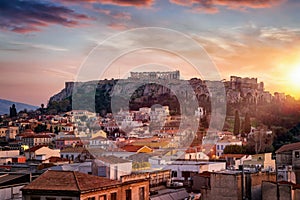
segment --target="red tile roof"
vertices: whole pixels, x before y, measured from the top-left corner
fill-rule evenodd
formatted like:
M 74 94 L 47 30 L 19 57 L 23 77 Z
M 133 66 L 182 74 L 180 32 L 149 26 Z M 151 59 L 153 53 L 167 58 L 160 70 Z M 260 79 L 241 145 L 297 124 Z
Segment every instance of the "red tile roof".
M 115 180 L 111 180 L 107 178 L 90 175 L 75 171 L 52 171 L 47 171 L 32 182 L 23 188 L 22 190 L 49 191 L 71 191 L 83 193 L 86 191 L 95 190 L 99 190 L 105 187 L 117 187 L 122 182 Z
M 123 147 L 122 148 L 122 149 L 128 152 L 136 152 L 142 148 L 143 146 L 128 145 L 127 145 Z
M 132 145 L 126 145 L 123 147 L 120 148 L 128 152 L 137 152 L 141 149 L 145 147 L 145 148 L 149 148 L 152 152 L 152 149 L 150 147 L 146 146 Z
M 76 141 L 80 141 L 82 139 L 79 137 L 62 137 L 62 138 L 55 140 L 58 141 L 74 141 L 72 140 Z
M 278 149 L 275 153 L 280 153 L 289 151 L 296 150 L 300 149 L 300 142 L 296 142 L 298 143 L 293 143 L 284 145 Z

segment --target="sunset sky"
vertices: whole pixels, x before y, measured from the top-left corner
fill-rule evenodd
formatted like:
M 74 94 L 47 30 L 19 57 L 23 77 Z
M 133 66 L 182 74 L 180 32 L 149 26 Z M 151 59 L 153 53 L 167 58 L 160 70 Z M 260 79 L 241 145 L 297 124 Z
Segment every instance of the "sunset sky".
M 137 28 L 150 27 L 161 27 L 177 31 L 193 39 L 198 45 L 202 46 L 218 69 L 221 77 L 228 80 L 231 75 L 246 77 L 257 77 L 259 81 L 264 81 L 266 90 L 273 92 L 278 91 L 300 98 L 300 1 L 296 0 L 52 0 L 0 0 L 0 65 L 1 71 L 0 86 L 1 93 L 0 98 L 23 102 L 35 105 L 46 104 L 49 97 L 63 89 L 64 82 L 77 80 L 78 74 L 89 58 L 88 56 L 95 47 L 108 38 L 122 32 Z M 167 66 L 172 70 L 179 69 L 184 78 L 200 77 L 191 67 L 186 67 L 183 60 L 177 56 L 161 51 L 159 52 L 145 49 L 126 55 L 115 61 L 105 74 L 107 78 L 118 78 L 134 68 L 142 69 L 143 63 L 150 63 Z M 119 44 L 110 44 L 117 48 L 118 45 L 130 45 L 132 39 L 124 36 Z M 173 46 L 179 49 L 187 48 L 186 43 L 173 39 Z M 99 71 L 104 69 L 101 58 L 98 62 Z M 152 37 L 146 34 L 135 37 Z M 118 66 L 118 70 L 113 70 L 113 65 Z M 192 57 L 200 56 L 189 52 Z M 155 41 L 158 46 L 162 41 Z M 165 33 L 161 38 L 168 37 Z

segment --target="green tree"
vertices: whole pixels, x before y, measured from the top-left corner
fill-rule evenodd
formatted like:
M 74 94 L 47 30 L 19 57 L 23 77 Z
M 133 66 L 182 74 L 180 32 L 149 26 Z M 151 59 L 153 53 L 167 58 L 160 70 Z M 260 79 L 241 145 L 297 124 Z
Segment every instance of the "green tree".
M 249 134 L 251 130 L 251 124 L 250 117 L 248 113 L 246 113 L 245 118 L 244 124 L 244 128 L 243 132 L 246 134 Z
M 243 146 L 237 145 L 227 145 L 224 150 L 224 154 L 241 154 L 245 153 L 245 148 L 244 150 Z
M 234 128 L 233 132 L 235 136 L 236 135 L 239 135 L 240 131 L 240 119 L 238 110 L 236 110 L 235 113 Z
M 39 125 L 34 128 L 34 132 L 38 133 L 43 132 L 45 132 L 47 129 L 47 125 L 39 124 L 37 124 Z

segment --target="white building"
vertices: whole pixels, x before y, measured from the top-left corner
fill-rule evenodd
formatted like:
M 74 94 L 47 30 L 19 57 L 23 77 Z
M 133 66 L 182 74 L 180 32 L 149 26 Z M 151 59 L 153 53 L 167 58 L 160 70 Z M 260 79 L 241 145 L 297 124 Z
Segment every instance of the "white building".
M 180 181 L 187 180 L 193 176 L 193 175 L 201 173 L 206 171 L 211 172 L 215 172 L 223 170 L 227 169 L 226 168 L 226 162 L 220 162 L 192 161 L 175 161 L 169 163 L 165 165 L 164 169 L 168 169 L 171 170 L 172 174 L 172 180 L 176 180 Z
M 220 157 L 221 156 L 223 155 L 224 150 L 226 146 L 231 145 L 237 145 L 242 146 L 242 141 L 238 140 L 235 136 L 224 136 L 223 138 L 219 140 L 216 144 L 216 156 Z
M 109 179 L 120 180 L 122 176 L 131 174 L 132 170 L 132 162 L 124 159 L 113 156 L 100 156 L 102 157 L 97 157 L 92 163 L 92 174 L 98 176 L 109 178 Z
M 36 160 L 44 162 L 48 162 L 46 161 L 51 157 L 60 157 L 60 150 L 58 149 L 49 149 L 51 148 L 44 146 L 40 145 L 31 148 L 25 151 L 25 155 L 26 159 Z
M 196 111 L 195 112 L 195 116 L 199 118 L 202 118 L 204 115 L 204 111 L 203 107 L 198 107 Z

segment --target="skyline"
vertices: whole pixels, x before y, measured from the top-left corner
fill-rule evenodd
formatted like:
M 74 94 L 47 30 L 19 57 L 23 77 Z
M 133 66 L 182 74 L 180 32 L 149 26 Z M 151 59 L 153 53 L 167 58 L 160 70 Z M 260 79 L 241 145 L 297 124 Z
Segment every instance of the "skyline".
M 138 1 L 122 0 L 88 0 L 38 1 L 2 0 L 0 4 L 0 16 L 2 20 L 0 24 L 0 65 L 2 74 L 0 80 L 1 98 L 28 103 L 35 105 L 46 104 L 49 97 L 63 89 L 65 81 L 75 81 L 83 62 L 90 51 L 107 38 L 124 31 L 136 28 L 151 27 L 160 27 L 177 31 L 189 36 L 205 49 L 219 71 L 221 77 L 228 80 L 231 75 L 246 77 L 254 77 L 265 83 L 265 89 L 272 92 L 284 92 L 300 99 L 300 57 L 300 28 L 298 20 L 300 3 L 295 0 L 262 0 L 258 1 L 244 0 L 240 1 L 232 0 L 214 0 L 208 1 L 190 0 L 171 0 L 167 1 L 149 0 Z M 150 62 L 161 61 L 162 57 L 166 60 L 157 64 L 174 67 L 170 70 L 180 70 L 184 78 L 192 78 L 196 72 L 187 69 L 183 62 L 173 56 L 148 51 L 141 51 L 131 55 L 126 55 L 112 64 L 120 66 L 121 75 L 126 73 L 134 66 L 141 66 L 145 61 Z M 120 72 L 112 71 L 110 75 L 118 77 Z M 183 44 L 174 43 L 180 47 L 184 48 Z M 116 45 L 126 45 L 126 38 L 123 44 Z

